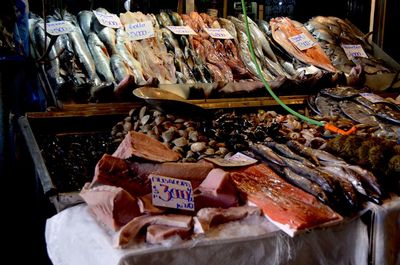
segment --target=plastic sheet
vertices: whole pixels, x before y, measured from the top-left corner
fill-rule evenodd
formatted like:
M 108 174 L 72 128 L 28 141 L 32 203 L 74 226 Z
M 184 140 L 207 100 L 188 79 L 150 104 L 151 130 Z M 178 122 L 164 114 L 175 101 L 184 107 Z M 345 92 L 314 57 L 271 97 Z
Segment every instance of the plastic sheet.
M 395 196 L 381 206 L 374 205 L 370 207 L 373 213 L 372 238 L 373 238 L 372 245 L 372 260 L 371 264 L 382 265 L 380 264 L 391 265 L 400 265 L 400 197 Z
M 125 265 L 134 264 L 181 264 L 205 264 L 209 265 L 224 264 L 333 264 L 337 265 L 344 264 L 368 264 L 368 249 L 369 243 L 367 226 L 358 218 L 327 228 L 316 229 L 292 238 L 279 231 L 272 225 L 263 227 L 255 234 L 244 237 L 235 235 L 227 236 L 223 239 L 209 238 L 203 238 L 187 241 L 171 247 L 141 243 L 129 249 L 114 249 L 113 233 L 108 232 L 105 228 L 100 226 L 88 212 L 86 205 L 78 205 L 60 212 L 48 220 L 46 226 L 46 239 L 48 253 L 54 265 L 84 265 L 88 264 L 105 265 L 121 264 Z

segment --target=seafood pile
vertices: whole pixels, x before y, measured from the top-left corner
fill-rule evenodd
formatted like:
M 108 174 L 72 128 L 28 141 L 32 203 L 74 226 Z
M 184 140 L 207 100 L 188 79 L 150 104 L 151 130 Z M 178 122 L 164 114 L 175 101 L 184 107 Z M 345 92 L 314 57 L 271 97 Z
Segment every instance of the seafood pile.
M 373 47 L 367 40 L 368 36 L 363 35 L 359 31 L 355 30 L 353 26 L 340 18 L 334 17 L 328 17 L 318 16 L 309 20 L 305 25 L 305 26 L 318 41 L 322 48 L 329 57 L 335 68 L 349 75 L 352 70 L 357 64 L 366 74 L 376 74 L 393 72 L 393 70 L 382 60 L 373 56 Z M 361 45 L 367 56 L 367 58 L 361 57 L 356 57 L 349 59 L 342 48 L 341 45 Z
M 198 122 L 168 114 L 163 114 L 158 111 L 145 106 L 140 109 L 135 109 L 130 112 L 130 116 L 115 126 L 112 131 L 112 135 L 116 142 L 121 142 L 123 138 L 130 129 L 143 133 L 158 140 L 180 154 L 182 162 L 195 162 L 204 158 L 220 157 L 227 159 L 238 151 L 262 161 L 281 177 L 290 183 L 311 194 L 335 210 L 343 214 L 359 209 L 366 200 L 376 203 L 380 203 L 385 194 L 384 189 L 389 188 L 386 184 L 386 179 L 368 166 L 365 167 L 353 160 L 341 159 L 330 153 L 326 149 L 327 141 L 335 136 L 322 128 L 299 121 L 293 115 L 281 115 L 271 110 L 267 111 L 259 110 L 257 112 L 241 111 L 217 111 L 211 121 Z M 330 119 L 318 117 L 334 124 L 340 128 L 347 129 L 355 125 L 351 120 L 334 117 Z M 360 127 L 358 131 L 358 136 L 373 135 L 370 127 Z M 196 140 L 193 135 L 197 136 Z
M 44 19 L 33 15 L 29 23 L 30 37 L 33 45 L 32 56 L 43 64 L 51 86 L 61 100 L 100 101 L 125 100 L 132 97 L 131 92 L 135 87 L 149 85 L 184 83 L 188 84 L 203 83 L 215 83 L 250 82 L 259 81 L 255 65 L 251 59 L 243 16 L 223 18 L 214 18 L 202 13 L 179 14 L 175 12 L 162 12 L 158 14 L 144 14 L 140 12 L 128 12 L 120 14 L 121 28 L 106 27 L 100 24 L 93 11 L 83 10 L 76 17 L 64 10 L 56 10 Z M 374 72 L 393 71 L 382 66 L 376 71 L 371 71 L 371 64 L 374 60 L 369 49 L 369 59 L 356 58 L 357 62 L 346 62 L 346 67 L 342 68 L 343 62 L 332 55 L 331 42 L 321 43 L 316 42 L 308 49 L 300 50 L 289 39 L 301 34 L 314 41 L 313 37 L 301 23 L 287 18 L 274 18 L 270 22 L 262 21 L 256 23 L 249 18 L 250 35 L 258 62 L 262 69 L 263 77 L 270 82 L 279 84 L 277 90 L 281 87 L 285 88 L 308 87 L 325 85 L 342 84 L 346 82 L 343 72 L 349 75 L 348 80 L 357 81 L 361 71 Z M 132 40 L 125 30 L 130 24 L 151 21 L 155 37 L 139 40 Z M 49 22 L 66 21 L 72 23 L 73 31 L 67 34 L 52 36 L 45 33 L 43 25 L 44 21 Z M 220 39 L 209 37 L 208 28 L 223 28 L 231 35 L 233 39 Z M 190 26 L 197 35 L 175 35 L 168 26 Z M 310 21 L 307 26 L 318 40 L 325 41 L 317 34 L 322 27 L 333 28 L 327 17 L 318 28 Z M 346 25 L 346 35 L 341 34 L 341 39 L 350 38 L 357 39 L 350 26 L 338 19 L 340 26 Z M 96 11 L 109 16 L 109 11 L 99 7 Z M 253 84 L 243 90 L 254 91 Z M 363 43 L 367 50 L 369 43 Z
M 309 107 L 317 114 L 323 117 L 341 117 L 350 119 L 357 124 L 357 127 L 363 128 L 364 133 L 380 136 L 395 140 L 399 139 L 400 119 L 400 109 L 398 105 L 379 96 L 373 93 L 367 93 L 367 90 L 360 90 L 349 87 L 336 87 L 334 88 L 329 88 L 321 89 L 319 93 L 315 96 L 314 95 L 309 97 L 308 102 Z

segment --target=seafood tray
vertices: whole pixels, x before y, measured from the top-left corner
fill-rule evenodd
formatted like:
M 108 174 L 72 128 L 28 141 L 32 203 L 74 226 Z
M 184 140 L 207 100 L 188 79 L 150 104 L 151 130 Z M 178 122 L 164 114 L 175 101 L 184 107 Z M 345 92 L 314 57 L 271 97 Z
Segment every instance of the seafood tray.
M 71 113 L 56 113 L 52 112 L 42 113 L 29 113 L 19 119 L 19 125 L 29 153 L 33 163 L 37 181 L 40 181 L 37 186 L 41 186 L 45 195 L 54 205 L 57 211 L 80 202 L 76 191 L 80 189 L 86 181 L 92 178 L 94 166 L 105 152 L 109 152 L 113 147 L 112 141 L 110 135 L 110 129 L 114 124 L 125 116 L 126 112 L 116 111 L 106 114 L 100 114 L 97 109 L 95 114 L 89 112 Z

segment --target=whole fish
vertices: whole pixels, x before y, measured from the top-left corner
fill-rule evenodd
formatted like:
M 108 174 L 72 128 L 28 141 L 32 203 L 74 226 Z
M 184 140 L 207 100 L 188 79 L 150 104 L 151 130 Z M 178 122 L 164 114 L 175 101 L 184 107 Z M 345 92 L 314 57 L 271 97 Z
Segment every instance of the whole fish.
M 93 20 L 98 19 L 94 18 L 94 13 L 90 11 L 86 10 L 83 10 L 78 13 L 77 17 L 80 27 L 85 38 L 87 41 L 89 33 L 92 32 L 92 26 Z
M 368 125 L 372 126 L 376 126 L 380 124 L 379 123 L 375 117 L 373 112 L 369 109 L 355 102 L 347 100 L 339 101 L 339 105 L 343 113 L 351 119 L 359 123 Z
M 74 31 L 68 33 L 68 35 L 73 44 L 74 50 L 83 66 L 87 75 L 89 79 L 94 85 L 98 86 L 102 83 L 96 72 L 96 68 L 95 64 L 85 40 L 84 36 L 75 17 L 67 12 L 63 15 L 65 20 L 71 22 L 74 27 Z
M 125 62 L 121 56 L 117 54 L 113 54 L 111 57 L 110 63 L 111 65 L 111 69 L 114 75 L 116 81 L 119 83 L 123 80 L 128 76 L 132 74 L 129 67 Z
M 344 165 L 347 163 L 342 159 L 331 154 L 330 153 L 323 150 L 317 149 L 312 149 L 312 152 L 315 157 L 320 161 L 320 163 L 326 162 L 327 165 L 331 164 Z
M 57 89 L 62 86 L 66 81 L 61 77 L 60 72 L 60 62 L 57 56 L 57 52 L 53 44 L 48 54 L 49 66 L 46 70 L 51 80 L 52 84 Z M 44 19 L 38 19 L 33 25 L 33 34 L 34 38 L 33 41 L 38 52 L 40 56 L 44 55 L 49 48 L 50 38 L 45 36 L 45 32 L 43 27 Z M 47 47 L 45 44 L 45 40 L 47 37 Z
M 340 116 L 342 112 L 337 101 L 333 100 L 329 97 L 318 94 L 316 98 L 315 99 L 315 104 L 319 112 L 323 116 L 330 116 L 328 117 L 336 116 Z
M 314 165 L 309 161 L 303 157 L 296 154 L 287 146 L 286 145 L 277 143 L 272 141 L 267 141 L 269 142 L 265 142 L 265 146 L 266 145 L 276 151 L 281 155 L 288 158 L 295 160 L 296 160 L 309 167 L 314 167 Z
M 372 190 L 378 194 L 380 196 L 383 194 L 382 189 L 378 182 L 377 178 L 369 171 L 358 166 L 354 165 L 347 165 L 346 168 L 353 171 L 358 174 L 361 179 L 362 183 L 366 186 L 367 186 Z
M 331 193 L 335 190 L 333 184 L 328 176 L 322 172 L 316 170 L 316 169 L 308 167 L 305 165 L 296 160 L 293 160 L 288 158 L 282 157 L 283 160 L 290 169 L 297 174 L 303 176 L 319 185 L 325 192 Z
M 235 26 L 230 20 L 223 18 L 218 18 L 219 24 L 220 22 L 221 27 L 228 31 L 230 35 L 234 38 L 235 43 L 239 42 L 238 41 L 237 30 L 236 32 Z
M 339 87 L 329 88 L 324 88 L 320 90 L 320 93 L 334 98 L 340 99 L 351 98 L 359 95 L 361 91 L 351 87 L 337 86 Z
M 271 19 L 270 24 L 271 26 L 273 39 L 278 43 L 289 53 L 301 61 L 308 64 L 314 65 L 321 68 L 331 72 L 337 72 L 336 68 L 332 64 L 330 60 L 324 52 L 318 43 L 308 31 L 303 26 L 299 27 L 299 23 L 285 17 L 279 17 L 277 18 Z M 294 45 L 289 39 L 289 37 L 298 36 L 296 35 L 303 34 L 309 39 L 315 42 L 313 46 L 305 50 L 301 50 Z
M 333 178 L 339 186 L 346 201 L 345 201 L 347 205 L 351 208 L 357 208 L 358 204 L 358 198 L 354 188 L 351 182 L 346 178 L 341 175 L 339 170 L 337 172 L 336 169 L 341 169 L 340 168 L 334 167 L 323 167 L 319 169 L 321 170 L 328 173 L 329 175 L 333 177 Z
M 88 44 L 94 60 L 96 63 L 96 69 L 102 80 L 110 83 L 114 83 L 116 81 L 115 80 L 111 71 L 110 64 L 110 57 L 105 46 L 98 37 L 95 33 L 89 33 L 88 40 Z
M 170 18 L 166 12 L 160 12 L 157 16 L 156 14 L 157 20 L 161 26 L 162 25 L 163 27 L 172 26 L 173 26 L 173 23 Z
M 317 197 L 320 201 L 326 204 L 328 204 L 328 198 L 324 191 L 321 188 L 321 187 L 316 184 L 308 179 L 298 174 L 297 174 L 290 169 L 286 167 L 283 169 L 284 173 L 285 179 L 290 183 Z
M 267 55 L 269 59 L 276 63 L 278 62 L 276 57 L 273 51 L 272 50 L 270 45 L 267 39 L 263 33 L 258 27 L 256 23 L 250 18 L 248 18 L 248 20 L 250 31 L 252 31 L 254 36 L 258 39 L 261 45 L 263 50 Z M 241 13 L 239 16 L 239 20 L 240 18 L 244 23 L 244 17 Z
M 131 71 L 135 79 L 135 83 L 139 85 L 143 85 L 147 82 L 146 81 L 143 75 L 143 69 L 139 61 L 134 58 L 130 50 L 130 41 L 129 41 L 127 33 L 122 29 L 118 29 L 116 33 L 116 45 L 118 52 L 119 55 L 124 59 L 125 63 L 129 65 Z
M 182 19 L 178 13 L 176 12 L 171 12 L 170 11 L 169 16 L 172 22 L 175 26 L 183 26 L 184 24 L 184 23 Z
M 250 145 L 251 150 L 257 155 L 259 155 L 263 157 L 263 158 L 280 166 L 284 166 L 286 164 L 285 163 L 282 158 L 278 155 L 270 148 L 264 145 L 260 144 L 254 144 Z
M 289 140 L 286 144 L 287 146 L 295 152 L 307 158 L 311 161 L 316 165 L 319 166 L 319 161 L 318 159 L 313 152 L 313 149 L 309 147 L 307 147 L 303 145 L 298 142 L 293 140 Z
M 99 38 L 104 44 L 107 48 L 108 51 L 110 55 L 119 53 L 118 52 L 116 46 L 116 36 L 115 31 L 114 29 L 110 27 L 106 27 L 100 24 L 98 20 L 97 19 L 93 19 L 93 28 Z M 109 13 L 105 9 L 99 8 L 95 11 L 106 13 Z
M 329 172 L 338 177 L 348 180 L 357 191 L 361 194 L 368 197 L 367 193 L 362 184 L 355 174 L 347 170 L 346 171 L 346 167 L 336 166 L 326 166 L 322 168 L 324 169 L 322 170 Z

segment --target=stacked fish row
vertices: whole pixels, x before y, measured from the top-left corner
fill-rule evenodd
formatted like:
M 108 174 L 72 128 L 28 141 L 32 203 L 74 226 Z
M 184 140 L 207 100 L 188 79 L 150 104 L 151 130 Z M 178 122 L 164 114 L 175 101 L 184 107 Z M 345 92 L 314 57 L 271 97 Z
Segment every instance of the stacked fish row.
M 192 12 L 186 15 L 174 12 L 146 15 L 140 12 L 128 12 L 120 14 L 120 21 L 124 27 L 116 29 L 101 25 L 92 11 L 82 11 L 75 17 L 64 10 L 60 11 L 56 10 L 53 15 L 47 17 L 46 22 L 54 22 L 64 20 L 72 23 L 73 31 L 67 34 L 49 37 L 45 32 L 42 18 L 31 18 L 30 23 L 31 39 L 36 52 L 34 57 L 44 64 L 52 87 L 56 90 L 60 99 L 65 94 L 78 92 L 96 99 L 107 97 L 125 98 L 134 87 L 146 85 L 184 83 L 235 82 L 245 80 L 258 80 L 258 71 L 252 59 L 248 45 L 250 41 L 246 33 L 244 17 L 213 18 L 203 13 Z M 303 25 L 288 18 L 274 18 L 269 23 L 260 20 L 258 25 L 249 18 L 250 35 L 257 61 L 261 68 L 261 73 L 268 82 L 279 81 L 283 85 L 287 81 L 290 86 L 307 84 L 315 85 L 320 79 L 331 84 L 345 82 L 341 70 L 357 79 L 347 78 L 357 83 L 361 66 L 372 71 L 364 62 L 369 62 L 374 59 L 358 59 L 352 63 L 345 61 L 346 67 L 342 67 L 345 58 L 337 52 L 331 53 L 334 45 L 335 51 L 341 49 L 338 43 L 334 43 L 330 40 L 321 39 L 320 32 L 323 27 L 331 29 L 333 35 L 338 30 L 326 21 L 316 22 L 312 19 L 307 25 L 319 41 L 303 50 L 299 48 L 289 39 L 302 34 L 314 42 L 313 37 Z M 141 40 L 132 40 L 124 29 L 127 25 L 151 20 L 154 30 L 154 37 Z M 222 28 L 227 30 L 233 39 L 216 39 L 210 37 L 207 28 Z M 189 25 L 198 35 L 175 35 L 167 27 Z M 351 27 L 338 19 L 342 28 L 346 25 L 346 31 L 341 32 L 340 41 L 344 42 L 343 32 L 347 33 L 346 37 L 356 39 Z M 107 10 L 98 7 L 97 12 L 109 14 Z M 355 63 L 360 66 L 351 72 L 349 67 L 353 67 Z M 368 47 L 366 41 L 364 47 Z
M 365 36 L 361 34 L 348 23 L 340 18 L 332 17 L 326 17 L 318 16 L 309 20 L 305 25 L 305 26 L 318 41 L 321 46 L 330 59 L 335 68 L 348 74 L 350 73 L 353 68 L 358 65 L 365 73 L 370 74 L 384 73 L 393 72 L 393 70 L 383 61 L 373 56 L 373 48 L 370 43 L 366 40 L 369 35 Z M 341 45 L 361 45 L 368 58 L 360 57 L 355 57 L 351 59 L 348 58 L 342 48 Z
M 400 110 L 399 106 L 373 93 L 361 93 L 366 91 L 359 90 L 349 87 L 338 87 L 334 88 L 327 88 L 323 89 L 315 96 L 310 96 L 308 101 L 310 108 L 320 116 L 350 118 L 354 123 L 360 124 L 356 126 L 366 128 L 370 134 L 396 140 L 399 138 L 400 122 Z

